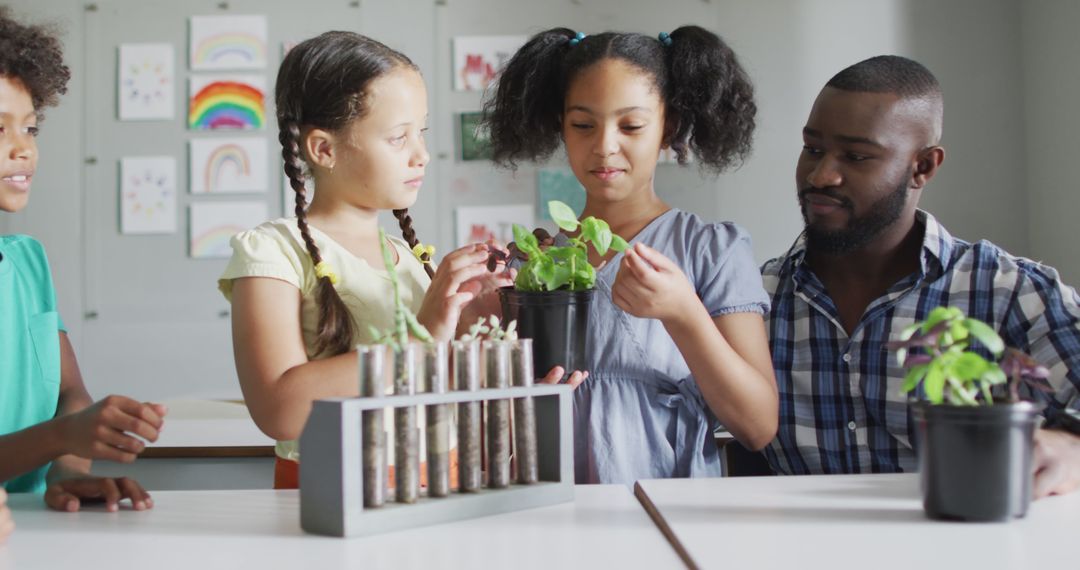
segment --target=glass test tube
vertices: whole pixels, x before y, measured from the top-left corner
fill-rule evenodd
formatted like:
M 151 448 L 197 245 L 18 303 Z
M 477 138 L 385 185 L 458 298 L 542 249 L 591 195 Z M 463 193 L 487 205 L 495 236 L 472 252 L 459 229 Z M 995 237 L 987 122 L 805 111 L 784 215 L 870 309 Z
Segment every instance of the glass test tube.
M 365 507 L 379 507 L 384 505 L 387 487 L 386 442 L 387 438 L 384 421 L 384 411 L 380 409 L 362 412 L 362 463 L 363 485 L 363 503 Z M 357 345 L 359 382 L 359 393 L 361 397 L 381 397 L 385 395 L 384 372 L 384 364 L 387 347 L 383 345 Z
M 414 406 L 394 408 L 395 450 L 395 498 L 398 503 L 416 503 L 419 493 L 419 429 L 417 425 L 417 408 Z M 423 344 L 409 343 L 402 348 L 394 351 L 394 371 L 393 382 L 395 395 L 410 395 L 415 393 L 419 374 L 418 364 Z
M 480 401 L 462 402 L 457 405 L 458 419 L 459 487 L 460 492 L 476 492 L 482 487 L 481 406 Z M 475 341 L 456 341 L 452 342 L 453 356 L 454 389 L 460 391 L 477 391 L 481 388 L 480 343 Z
M 517 482 L 521 484 L 530 484 L 538 482 L 538 461 L 535 404 L 531 396 L 513 400 L 514 414 L 514 430 L 515 448 L 514 455 L 517 467 Z M 520 339 L 513 344 L 511 351 L 512 371 L 512 382 L 515 387 L 528 387 L 533 385 L 535 379 L 533 361 L 532 339 Z
M 510 455 L 511 451 L 510 430 L 510 400 L 506 399 L 487 400 L 488 487 L 493 488 L 506 488 L 510 482 Z M 490 389 L 507 388 L 510 384 L 510 342 L 488 340 L 483 342 L 483 356 L 485 364 L 485 375 L 486 387 Z
M 449 437 L 450 408 L 449 404 L 426 405 L 426 436 L 428 497 L 446 497 L 450 492 Z M 424 352 L 425 375 L 428 393 L 445 394 L 448 389 L 448 366 L 447 343 L 437 342 L 425 345 Z

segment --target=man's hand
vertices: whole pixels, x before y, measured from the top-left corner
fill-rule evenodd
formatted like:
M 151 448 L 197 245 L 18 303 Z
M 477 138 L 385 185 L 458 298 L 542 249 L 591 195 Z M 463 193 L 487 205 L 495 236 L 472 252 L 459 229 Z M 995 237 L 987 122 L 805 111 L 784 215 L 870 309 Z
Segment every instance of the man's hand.
M 1070 493 L 1080 487 L 1080 437 L 1063 431 L 1043 429 L 1038 429 L 1035 435 L 1034 464 L 1034 498 L 1038 499 L 1046 496 Z

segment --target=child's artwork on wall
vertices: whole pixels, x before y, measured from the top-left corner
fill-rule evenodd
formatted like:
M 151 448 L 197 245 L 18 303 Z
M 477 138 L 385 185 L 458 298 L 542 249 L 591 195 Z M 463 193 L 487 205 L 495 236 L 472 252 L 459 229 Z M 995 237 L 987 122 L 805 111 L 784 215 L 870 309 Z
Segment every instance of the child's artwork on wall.
M 268 187 L 267 175 L 268 163 L 267 141 L 262 138 L 252 137 L 250 138 L 223 138 L 191 139 L 190 144 L 190 189 L 193 194 L 212 193 L 265 192 Z
M 480 124 L 483 114 L 479 112 L 460 113 L 460 143 L 461 157 L 462 161 L 485 160 L 490 160 L 492 155 L 489 135 L 486 129 L 481 129 Z
M 231 256 L 230 240 L 233 235 L 255 227 L 268 220 L 268 210 L 265 202 L 259 201 L 247 202 L 201 202 L 193 203 L 190 208 L 189 242 L 191 258 L 227 258 Z
M 556 200 L 564 202 L 574 210 L 575 214 L 580 215 L 584 208 L 586 199 L 585 190 L 571 170 L 567 169 L 538 169 L 537 174 L 537 195 L 538 199 L 537 208 L 538 219 L 547 221 L 551 220 L 548 205 L 549 201 Z
M 122 234 L 155 234 L 176 232 L 176 159 L 172 157 L 127 157 L 121 159 L 120 186 L 120 222 Z
M 175 90 L 174 51 L 172 44 L 122 44 L 119 49 L 118 80 L 118 103 L 120 120 L 165 120 L 174 118 L 174 94 Z
M 454 76 L 454 91 L 484 90 L 509 59 L 527 40 L 527 36 L 465 36 L 453 38 Z
M 487 206 L 473 206 L 457 207 L 456 212 L 456 248 L 472 243 L 484 242 L 491 238 L 505 244 L 513 241 L 512 224 L 519 224 L 531 230 L 535 227 L 535 220 L 532 206 L 527 204 L 521 205 Z
M 265 78 L 256 75 L 216 76 L 195 76 L 190 79 L 190 93 L 188 117 L 188 127 L 193 130 L 241 130 L 262 129 L 265 124 Z
M 190 21 L 189 52 L 190 66 L 192 70 L 216 70 L 261 69 L 267 67 L 267 17 L 262 15 L 230 16 L 193 16 Z

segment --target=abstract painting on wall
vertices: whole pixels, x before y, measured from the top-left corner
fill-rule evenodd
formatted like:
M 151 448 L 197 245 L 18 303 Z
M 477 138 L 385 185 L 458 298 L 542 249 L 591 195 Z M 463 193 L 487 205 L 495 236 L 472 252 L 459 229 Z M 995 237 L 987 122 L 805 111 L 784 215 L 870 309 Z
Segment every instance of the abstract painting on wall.
M 453 86 L 455 91 L 483 90 L 492 82 L 503 66 L 510 58 L 527 40 L 527 36 L 464 36 L 453 38 L 454 75 Z
M 165 120 L 174 118 L 175 97 L 174 50 L 172 44 L 122 44 L 119 49 L 118 80 L 118 111 L 120 120 Z
M 266 120 L 265 99 L 265 78 L 257 75 L 235 75 L 233 76 L 193 76 L 190 80 L 190 93 L 188 117 L 188 127 L 193 130 L 240 130 L 263 129 Z
M 231 236 L 255 227 L 268 220 L 268 211 L 266 203 L 261 201 L 249 201 L 247 202 L 195 202 L 190 207 L 189 240 L 190 254 L 191 258 L 227 258 L 231 256 L 232 250 L 230 246 Z
M 472 243 L 484 242 L 491 238 L 505 244 L 513 240 L 512 226 L 516 223 L 532 230 L 535 225 L 535 220 L 532 205 L 522 205 L 486 206 L 465 206 L 456 208 L 456 248 Z
M 189 50 L 189 61 L 191 69 L 197 71 L 212 70 L 261 69 L 267 67 L 267 18 L 263 15 L 246 15 L 242 16 L 193 16 L 190 21 Z
M 268 187 L 267 173 L 268 165 L 267 140 L 257 137 L 247 138 L 219 138 L 191 139 L 190 144 L 190 189 L 193 194 L 217 193 L 265 192 Z
M 479 112 L 466 112 L 460 114 L 460 156 L 463 161 L 484 160 L 490 160 L 492 156 L 490 137 L 486 129 L 480 127 L 483 114 Z
M 120 225 L 122 234 L 147 234 L 174 233 L 176 229 L 176 159 L 172 157 L 126 157 L 121 159 L 120 178 Z
M 567 169 L 538 169 L 537 174 L 537 196 L 538 200 L 537 209 L 538 219 L 547 221 L 551 220 L 548 203 L 554 199 L 565 203 L 573 209 L 576 214 L 580 215 L 584 208 L 586 199 L 585 190 L 571 170 Z

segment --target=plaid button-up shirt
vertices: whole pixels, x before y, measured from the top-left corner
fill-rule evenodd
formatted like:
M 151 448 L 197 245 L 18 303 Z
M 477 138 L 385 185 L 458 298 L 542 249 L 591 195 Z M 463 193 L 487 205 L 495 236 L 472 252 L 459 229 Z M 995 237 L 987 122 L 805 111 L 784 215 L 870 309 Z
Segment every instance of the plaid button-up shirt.
M 764 284 L 772 303 L 767 327 L 779 391 L 779 427 L 777 436 L 764 452 L 775 471 L 785 474 L 853 473 L 913 471 L 917 469 L 913 448 L 915 424 L 908 413 L 907 397 L 899 391 L 905 372 L 884 344 L 939 305 L 954 306 L 996 328 L 1007 345 L 1024 351 L 1051 370 L 1051 393 L 1027 391 L 1029 397 L 1046 403 L 1048 416 L 1063 407 L 1080 408 L 1080 299 L 1074 289 L 1061 283 L 1056 270 L 1027 259 L 1013 256 L 986 240 L 971 244 L 953 237 L 929 214 L 919 210 L 916 222 L 925 228 L 919 271 L 901 280 L 868 306 L 850 337 L 842 327 L 835 304 L 821 282 L 805 263 L 805 238 L 801 236 L 785 256 L 768 261 L 762 268 Z

